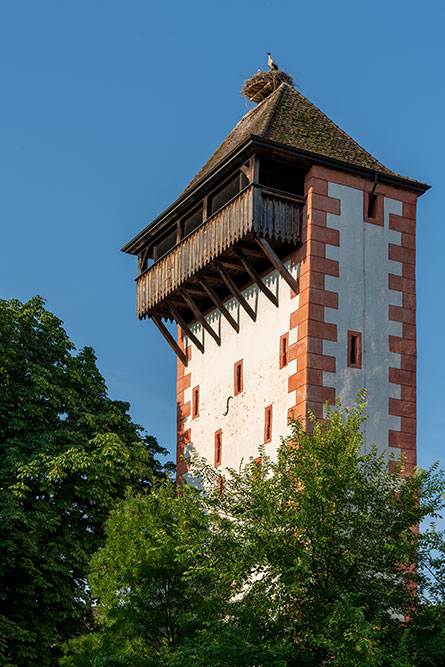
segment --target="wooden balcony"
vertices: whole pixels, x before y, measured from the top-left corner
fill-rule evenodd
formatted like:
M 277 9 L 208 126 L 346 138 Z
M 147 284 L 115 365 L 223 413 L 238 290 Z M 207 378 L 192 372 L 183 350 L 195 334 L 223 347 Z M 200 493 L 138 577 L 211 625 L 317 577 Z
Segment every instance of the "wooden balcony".
M 303 198 L 275 191 L 254 184 L 247 187 L 166 254 L 137 277 L 137 314 L 139 318 L 150 316 L 154 308 L 162 316 L 169 316 L 169 312 L 159 308 L 163 301 L 215 260 L 222 256 L 239 242 L 255 235 L 269 239 L 275 246 L 282 244 L 295 246 L 300 244 Z

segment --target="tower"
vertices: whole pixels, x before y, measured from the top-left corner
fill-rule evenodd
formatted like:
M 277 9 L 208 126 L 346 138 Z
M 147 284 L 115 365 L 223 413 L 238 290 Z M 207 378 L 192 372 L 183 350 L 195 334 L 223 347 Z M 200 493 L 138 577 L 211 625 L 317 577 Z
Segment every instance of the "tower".
M 245 115 L 176 201 L 122 249 L 138 256 L 137 317 L 152 319 L 178 357 L 177 402 L 178 413 L 177 478 L 186 473 L 191 444 L 215 466 L 237 466 L 242 458 L 256 457 L 259 443 L 272 455 L 287 430 L 288 415 L 305 417 L 309 408 L 321 418 L 325 402 L 339 398 L 348 405 L 362 386 L 368 390 L 368 419 L 364 426 L 364 446 L 405 455 L 408 469 L 416 464 L 416 363 L 415 254 L 416 203 L 429 186 L 393 173 L 363 149 L 286 81 L 255 98 L 260 103 Z M 165 318 L 179 324 L 177 341 L 164 325 Z

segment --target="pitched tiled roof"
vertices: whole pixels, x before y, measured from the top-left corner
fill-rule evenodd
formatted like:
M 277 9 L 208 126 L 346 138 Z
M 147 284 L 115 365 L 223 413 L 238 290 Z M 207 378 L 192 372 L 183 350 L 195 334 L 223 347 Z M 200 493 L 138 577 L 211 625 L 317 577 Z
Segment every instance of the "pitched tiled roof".
M 205 176 L 248 136 L 253 135 L 281 143 L 288 146 L 344 162 L 350 165 L 367 168 L 381 173 L 394 174 L 360 146 L 300 93 L 284 82 L 279 88 L 246 114 L 206 163 L 186 188 L 185 192 L 189 191 L 201 178 Z

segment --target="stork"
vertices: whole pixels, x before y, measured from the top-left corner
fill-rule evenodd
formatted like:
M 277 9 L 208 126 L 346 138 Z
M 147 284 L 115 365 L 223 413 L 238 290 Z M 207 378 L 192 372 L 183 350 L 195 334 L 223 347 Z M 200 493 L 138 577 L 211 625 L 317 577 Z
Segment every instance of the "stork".
M 273 60 L 270 52 L 267 52 L 268 58 L 268 63 L 270 70 L 277 70 L 279 69 L 278 66 Z

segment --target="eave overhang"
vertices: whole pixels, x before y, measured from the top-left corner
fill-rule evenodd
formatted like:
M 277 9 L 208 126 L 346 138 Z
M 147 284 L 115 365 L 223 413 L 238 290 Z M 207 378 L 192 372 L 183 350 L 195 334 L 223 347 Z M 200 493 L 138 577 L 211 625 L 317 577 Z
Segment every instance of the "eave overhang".
M 365 167 L 359 166 L 311 152 L 298 149 L 251 134 L 213 168 L 194 184 L 192 188 L 187 188 L 169 207 L 125 245 L 121 250 L 126 253 L 136 255 L 176 217 L 188 208 L 199 202 L 212 187 L 217 177 L 222 178 L 244 162 L 253 154 L 281 157 L 290 160 L 296 160 L 303 166 L 319 165 L 358 175 L 373 180 L 377 176 L 380 183 L 389 185 L 411 191 L 420 196 L 431 187 L 427 184 L 392 173 L 383 172 Z

